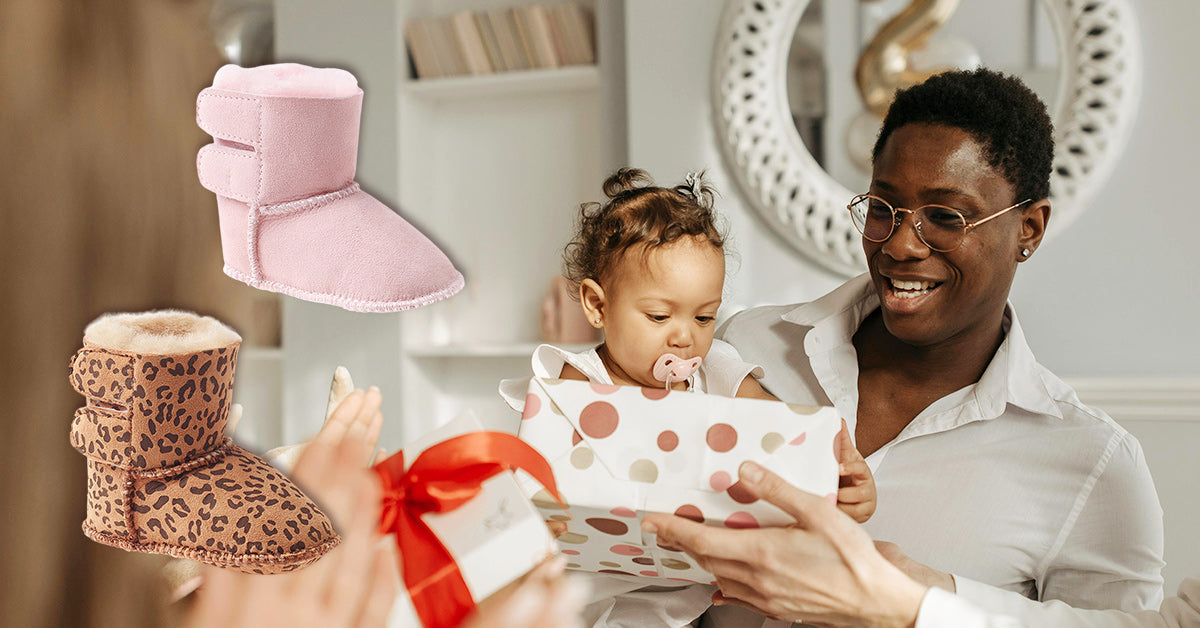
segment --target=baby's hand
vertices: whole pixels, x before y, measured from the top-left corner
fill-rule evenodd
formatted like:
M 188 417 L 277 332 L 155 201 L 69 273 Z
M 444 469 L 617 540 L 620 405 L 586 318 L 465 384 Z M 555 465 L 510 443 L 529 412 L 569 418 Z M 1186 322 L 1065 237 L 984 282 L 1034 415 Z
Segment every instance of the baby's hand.
M 865 460 L 852 443 L 845 420 L 842 420 L 842 429 L 838 435 L 839 487 L 837 495 L 838 499 L 837 507 L 860 524 L 867 521 L 876 510 L 876 489 L 873 476 Z

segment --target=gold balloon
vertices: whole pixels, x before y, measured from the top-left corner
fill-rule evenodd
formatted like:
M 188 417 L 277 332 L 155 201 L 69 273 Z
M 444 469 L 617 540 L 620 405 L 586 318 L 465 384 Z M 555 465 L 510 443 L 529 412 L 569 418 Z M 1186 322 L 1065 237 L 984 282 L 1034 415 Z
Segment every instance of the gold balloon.
M 960 0 L 914 0 L 911 4 L 885 24 L 868 44 L 858 60 L 855 76 L 859 91 L 866 107 L 880 118 L 884 116 L 897 90 L 919 83 L 941 70 L 922 72 L 913 71 L 909 66 L 909 54 L 913 49 L 921 47 L 932 33 L 946 22 L 958 6 Z

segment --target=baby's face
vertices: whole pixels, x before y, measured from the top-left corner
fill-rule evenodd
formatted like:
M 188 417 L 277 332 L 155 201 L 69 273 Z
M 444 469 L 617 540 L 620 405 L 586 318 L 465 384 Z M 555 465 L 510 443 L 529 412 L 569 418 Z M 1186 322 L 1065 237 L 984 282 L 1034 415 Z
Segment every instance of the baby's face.
M 607 298 L 604 310 L 604 334 L 608 355 L 633 383 L 651 387 L 664 386 L 651 373 L 656 360 L 665 353 L 672 353 L 684 359 L 706 356 L 712 344 L 717 311 L 721 303 L 726 260 L 722 251 L 702 238 L 682 238 L 644 254 L 638 249 L 628 251 L 603 287 Z

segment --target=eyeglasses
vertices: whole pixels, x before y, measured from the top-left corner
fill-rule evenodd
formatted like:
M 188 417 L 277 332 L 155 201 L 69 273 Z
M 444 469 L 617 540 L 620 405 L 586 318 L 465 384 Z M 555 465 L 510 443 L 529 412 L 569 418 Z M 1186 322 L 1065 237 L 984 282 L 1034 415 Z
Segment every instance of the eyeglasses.
M 932 250 L 940 252 L 953 251 L 960 246 L 968 231 L 1033 200 L 1028 199 L 1004 209 L 973 223 L 969 223 L 961 212 L 949 207 L 935 204 L 925 205 L 914 210 L 895 207 L 882 198 L 868 194 L 861 194 L 853 198 L 847 208 L 854 224 L 866 240 L 879 243 L 888 240 L 904 220 L 901 212 L 913 214 L 916 232 L 920 240 Z

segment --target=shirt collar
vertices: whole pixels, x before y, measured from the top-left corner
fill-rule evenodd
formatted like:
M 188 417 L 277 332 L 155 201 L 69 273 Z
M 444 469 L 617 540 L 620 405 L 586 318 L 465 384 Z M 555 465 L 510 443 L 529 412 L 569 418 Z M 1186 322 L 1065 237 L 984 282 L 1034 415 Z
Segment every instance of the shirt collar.
M 1062 413 L 1041 377 L 1041 369 L 1027 343 L 1012 304 L 1007 302 L 1004 315 L 1005 338 L 975 387 L 974 396 L 983 418 L 995 418 L 1003 413 L 1008 403 L 1031 412 L 1062 418 Z M 833 349 L 842 344 L 848 344 L 866 316 L 879 307 L 879 300 L 868 273 L 863 273 L 820 298 L 787 311 L 780 317 L 784 321 L 813 328 L 807 334 L 820 342 L 811 342 L 806 336 L 805 347 L 808 355 Z

